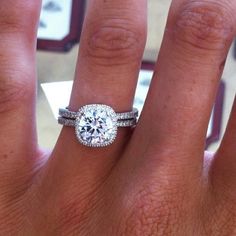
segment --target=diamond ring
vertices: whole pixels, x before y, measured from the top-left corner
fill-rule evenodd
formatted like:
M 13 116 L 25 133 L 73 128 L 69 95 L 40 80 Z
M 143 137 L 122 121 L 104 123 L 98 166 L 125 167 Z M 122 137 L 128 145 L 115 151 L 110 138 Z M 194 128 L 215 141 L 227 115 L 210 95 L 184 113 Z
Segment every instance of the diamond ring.
M 78 141 L 82 144 L 86 146 L 93 147 L 104 147 L 109 145 L 113 143 L 117 135 L 117 127 L 132 127 L 136 126 L 138 114 L 138 111 L 135 107 L 132 111 L 120 113 L 117 113 L 109 106 L 101 104 L 92 104 L 90 105 L 86 105 L 80 108 L 78 112 L 69 111 L 68 109 L 59 109 L 58 123 L 67 126 L 71 126 L 75 127 L 75 131 Z

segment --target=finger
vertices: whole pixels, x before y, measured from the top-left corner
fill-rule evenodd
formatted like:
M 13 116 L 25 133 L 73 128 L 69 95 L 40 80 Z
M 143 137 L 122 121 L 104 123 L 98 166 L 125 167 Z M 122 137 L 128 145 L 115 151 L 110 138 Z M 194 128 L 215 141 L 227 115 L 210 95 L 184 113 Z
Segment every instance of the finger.
M 236 181 L 236 159 L 235 161 L 236 153 L 236 119 L 235 121 L 236 115 L 236 97 L 234 103 L 234 104 L 232 109 L 227 127 L 221 144 L 216 154 L 211 167 L 212 168 L 211 175 L 211 179 L 214 187 L 220 191 L 228 194 L 229 192 L 235 199 L 235 195 L 236 191 L 235 189 Z
M 93 0 L 88 3 L 87 15 L 85 19 L 80 45 L 80 49 L 77 66 L 74 84 L 69 109 L 76 112 L 82 106 L 86 104 L 105 104 L 110 106 L 117 112 L 123 112 L 131 110 L 142 56 L 146 39 L 146 0 L 134 1 L 136 0 L 115 0 L 111 1 Z M 102 170 L 113 163 L 115 158 L 120 155 L 123 145 L 128 142 L 127 138 L 130 134 L 130 129 L 122 129 L 118 130 L 118 136 L 115 141 L 111 146 L 104 148 L 90 148 L 82 146 L 76 139 L 74 128 L 66 127 L 63 129 L 56 147 L 55 152 L 59 155 L 70 155 L 65 159 L 57 158 L 61 166 L 78 166 L 78 162 L 85 169 L 89 168 L 91 173 L 95 170 L 99 173 L 99 165 Z
M 19 168 L 26 163 L 30 162 L 29 158 L 36 149 L 35 116 L 35 94 L 36 96 L 35 83 L 36 74 L 35 63 L 36 34 L 41 2 L 40 0 L 31 1 L 29 0 L 1 0 L 0 7 L 0 130 L 1 156 L 0 154 L 1 169 L 6 167 L 9 162 Z M 20 157 L 17 160 L 15 156 Z
M 155 153 L 155 158 L 145 158 L 145 161 L 156 160 L 164 166 L 170 166 L 180 173 L 200 173 L 202 169 L 203 151 L 204 151 L 206 134 L 209 120 L 219 82 L 225 62 L 227 54 L 235 32 L 235 17 L 236 5 L 235 1 L 207 1 L 203 0 L 199 1 L 173 0 L 169 15 L 163 43 L 156 67 L 155 72 L 142 117 L 139 126 L 135 135 L 134 143 L 146 142 L 145 150 L 149 150 L 150 153 Z M 146 130 L 147 137 L 139 139 Z M 137 153 L 141 153 L 141 147 L 139 146 Z

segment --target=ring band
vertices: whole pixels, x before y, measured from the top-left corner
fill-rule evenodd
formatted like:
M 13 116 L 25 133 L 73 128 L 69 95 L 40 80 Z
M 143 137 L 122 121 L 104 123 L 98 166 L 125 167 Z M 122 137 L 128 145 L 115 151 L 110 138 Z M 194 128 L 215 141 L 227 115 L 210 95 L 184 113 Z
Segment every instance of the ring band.
M 86 146 L 93 147 L 104 147 L 109 145 L 113 143 L 117 135 L 117 127 L 133 127 L 137 125 L 138 110 L 134 107 L 132 111 L 120 113 L 117 113 L 109 106 L 101 104 L 92 104 L 90 105 L 86 105 L 80 108 L 78 112 L 69 111 L 66 107 L 66 109 L 60 108 L 59 111 L 58 123 L 65 126 L 71 126 L 75 127 L 75 131 L 78 141 L 82 144 Z
M 58 117 L 58 123 L 62 125 L 67 126 L 75 127 L 76 125 L 76 120 L 74 119 L 69 119 L 62 117 Z M 133 120 L 118 120 L 117 123 L 117 127 L 131 127 L 135 126 L 137 122 L 136 123 L 136 119 L 131 119 Z
M 138 117 L 138 110 L 137 108 L 133 108 L 133 110 L 129 112 L 117 113 L 116 112 L 117 120 L 122 120 L 133 119 Z M 72 119 L 76 119 L 78 115 L 79 112 L 73 112 L 68 110 L 68 108 L 60 108 L 59 111 L 59 116 L 66 118 Z M 103 106 L 108 107 L 107 105 L 93 104 L 87 106 Z

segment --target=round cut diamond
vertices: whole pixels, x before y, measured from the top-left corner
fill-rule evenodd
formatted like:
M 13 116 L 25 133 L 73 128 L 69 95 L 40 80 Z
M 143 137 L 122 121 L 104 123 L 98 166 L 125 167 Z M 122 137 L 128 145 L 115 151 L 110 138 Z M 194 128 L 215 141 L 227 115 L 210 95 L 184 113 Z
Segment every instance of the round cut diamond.
M 112 108 L 108 106 L 104 105 L 86 105 L 79 110 L 78 115 L 76 119 L 76 126 L 75 124 L 76 135 L 79 141 L 83 144 L 87 146 L 94 147 L 101 147 L 106 146 L 110 144 L 115 140 L 117 132 L 117 121 L 116 114 Z

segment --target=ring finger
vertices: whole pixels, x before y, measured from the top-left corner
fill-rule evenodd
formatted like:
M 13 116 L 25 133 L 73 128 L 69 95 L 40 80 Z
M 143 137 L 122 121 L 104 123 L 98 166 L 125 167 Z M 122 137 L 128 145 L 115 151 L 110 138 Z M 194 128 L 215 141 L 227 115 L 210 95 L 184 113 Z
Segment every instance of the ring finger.
M 82 34 L 75 78 L 69 109 L 76 112 L 82 106 L 88 104 L 105 104 L 110 106 L 117 112 L 124 112 L 132 109 L 134 95 L 140 66 L 146 39 L 146 18 L 147 4 L 146 0 L 117 0 L 110 1 L 96 0 L 92 0 L 88 2 L 87 13 L 85 20 Z M 78 143 L 76 139 L 74 129 L 70 127 L 64 127 L 57 143 L 54 153 L 57 153 L 57 159 L 52 158 L 52 165 L 57 165 L 73 172 L 73 167 L 76 166 L 75 173 L 88 171 L 94 173 L 104 172 L 104 168 L 112 165 L 120 153 L 124 144 L 128 141 L 127 138 L 130 133 L 130 129 L 119 129 L 117 138 L 114 144 L 106 148 L 88 148 Z M 70 152 L 66 159 L 62 157 Z M 77 168 L 83 169 L 81 171 Z

